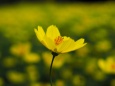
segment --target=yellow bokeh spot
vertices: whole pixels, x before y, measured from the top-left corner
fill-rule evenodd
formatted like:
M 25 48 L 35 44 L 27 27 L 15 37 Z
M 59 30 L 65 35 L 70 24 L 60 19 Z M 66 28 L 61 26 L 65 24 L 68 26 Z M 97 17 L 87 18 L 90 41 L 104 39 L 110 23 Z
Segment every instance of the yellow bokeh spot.
M 33 83 L 29 86 L 52 86 L 50 84 L 46 83 Z
M 7 73 L 7 77 L 9 80 L 10 81 L 13 83 L 21 83 L 25 82 L 25 75 L 22 73 L 14 71 L 10 71 L 8 72 Z
M 101 52 L 104 51 L 106 52 L 107 51 L 111 49 L 112 48 L 111 43 L 110 41 L 106 40 L 98 42 L 97 41 L 96 49 Z
M 10 48 L 10 52 L 15 55 L 20 56 L 22 56 L 30 52 L 31 45 L 29 44 L 31 43 L 19 43 L 14 45 Z
M 56 82 L 56 86 L 65 86 L 64 82 L 60 80 L 57 80 Z
M 98 64 L 101 69 L 102 70 L 106 73 L 110 73 L 115 74 L 115 57 L 111 56 L 109 57 L 105 60 L 101 59 L 98 61 Z
M 85 78 L 84 77 L 79 75 L 75 75 L 73 78 L 73 82 L 74 86 L 85 86 Z
M 28 63 L 38 63 L 40 60 L 40 56 L 38 54 L 34 53 L 30 53 L 26 54 L 23 58 L 24 61 Z
M 30 81 L 31 83 L 32 81 L 32 83 L 37 81 L 38 80 L 40 76 L 39 75 L 39 70 L 38 72 L 36 66 L 32 65 L 29 66 L 27 66 L 26 69 L 28 77 Z

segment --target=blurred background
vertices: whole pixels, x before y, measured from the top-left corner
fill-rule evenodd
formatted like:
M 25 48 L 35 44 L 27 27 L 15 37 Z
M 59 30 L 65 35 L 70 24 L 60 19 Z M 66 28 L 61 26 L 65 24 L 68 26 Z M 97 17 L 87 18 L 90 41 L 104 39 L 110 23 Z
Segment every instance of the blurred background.
M 49 68 L 51 61 L 52 57 L 51 52 L 42 45 L 38 40 L 35 34 L 34 30 L 38 25 L 42 26 L 45 31 L 49 25 L 56 25 L 59 29 L 62 36 L 69 36 L 76 40 L 83 37 L 88 44 L 84 47 L 72 52 L 61 54 L 55 58 L 52 71 L 52 75 L 54 86 L 115 86 L 115 2 L 111 0 L 94 0 L 90 1 L 82 0 L 71 0 L 73 1 L 65 0 L 11 0 L 13 1 L 7 0 L 0 0 L 0 86 L 50 86 L 49 81 L 50 83 L 49 76 Z

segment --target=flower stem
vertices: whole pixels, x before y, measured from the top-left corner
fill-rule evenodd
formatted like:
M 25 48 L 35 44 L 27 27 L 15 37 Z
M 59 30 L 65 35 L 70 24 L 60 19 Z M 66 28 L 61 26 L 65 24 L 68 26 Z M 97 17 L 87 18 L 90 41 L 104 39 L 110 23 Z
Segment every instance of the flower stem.
M 54 59 L 58 54 L 53 52 L 52 53 L 53 57 L 51 62 L 50 69 L 50 74 L 49 72 L 50 80 L 50 85 L 52 86 L 52 74 L 51 76 L 52 67 Z

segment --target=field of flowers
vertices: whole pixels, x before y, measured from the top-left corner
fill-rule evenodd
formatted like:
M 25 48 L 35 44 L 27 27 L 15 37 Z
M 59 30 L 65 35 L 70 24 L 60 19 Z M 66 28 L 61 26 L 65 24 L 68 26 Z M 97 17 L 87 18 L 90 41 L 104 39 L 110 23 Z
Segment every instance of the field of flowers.
M 87 45 L 77 50 L 67 53 L 58 55 L 55 59 L 53 65 L 52 74 L 53 82 L 53 86 L 115 86 L 115 3 L 107 3 L 98 3 L 94 4 L 78 3 L 70 3 L 72 4 L 66 3 L 67 4 L 61 3 L 50 4 L 38 3 L 24 3 L 8 5 L 4 6 L 0 6 L 0 86 L 50 86 L 49 69 L 52 57 L 51 51 L 44 47 L 38 40 L 35 34 L 34 29 L 38 27 L 38 25 L 43 27 L 46 32 L 47 27 L 51 25 L 56 25 L 59 29 L 62 36 L 68 36 L 76 40 L 81 39 L 79 38 L 84 38 Z

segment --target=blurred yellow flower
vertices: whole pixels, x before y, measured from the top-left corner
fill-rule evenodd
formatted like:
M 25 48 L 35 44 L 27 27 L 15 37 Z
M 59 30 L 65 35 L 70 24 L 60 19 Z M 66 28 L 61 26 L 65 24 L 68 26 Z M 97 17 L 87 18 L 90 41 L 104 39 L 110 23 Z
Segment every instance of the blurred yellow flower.
M 72 51 L 80 48 L 84 46 L 85 45 L 87 44 L 85 42 L 84 44 L 84 39 L 82 38 L 76 41 L 75 41 L 69 37 L 63 36 L 64 37 L 61 36 L 59 31 L 57 27 L 53 25 L 52 25 L 48 27 L 46 33 L 44 31 L 42 27 L 40 26 L 38 26 L 38 30 L 36 29 L 35 28 L 35 32 L 37 36 L 37 37 L 42 44 L 46 47 L 53 52 L 58 53 L 64 53 Z
M 23 58 L 25 62 L 30 63 L 38 63 L 40 60 L 40 56 L 38 54 L 34 53 L 30 53 L 26 54 Z
M 28 78 L 30 81 L 30 83 L 36 82 L 40 77 L 39 72 L 37 69 L 38 68 L 34 65 L 30 65 L 26 67 L 26 71 Z M 31 86 L 31 85 L 30 84 L 30 86 Z M 40 84 L 40 86 L 41 86 L 41 85 Z
M 30 52 L 31 47 L 30 43 L 21 43 L 13 45 L 10 49 L 11 53 L 18 56 L 23 56 L 28 53 Z
M 64 81 L 58 80 L 56 82 L 56 86 L 65 86 L 65 85 Z
M 7 73 L 7 77 L 10 82 L 15 83 L 21 83 L 25 82 L 26 78 L 25 80 L 25 75 L 22 73 L 15 71 L 8 71 Z
M 100 59 L 98 62 L 99 67 L 106 73 L 110 73 L 115 74 L 115 58 L 113 57 L 108 57 L 106 60 Z

